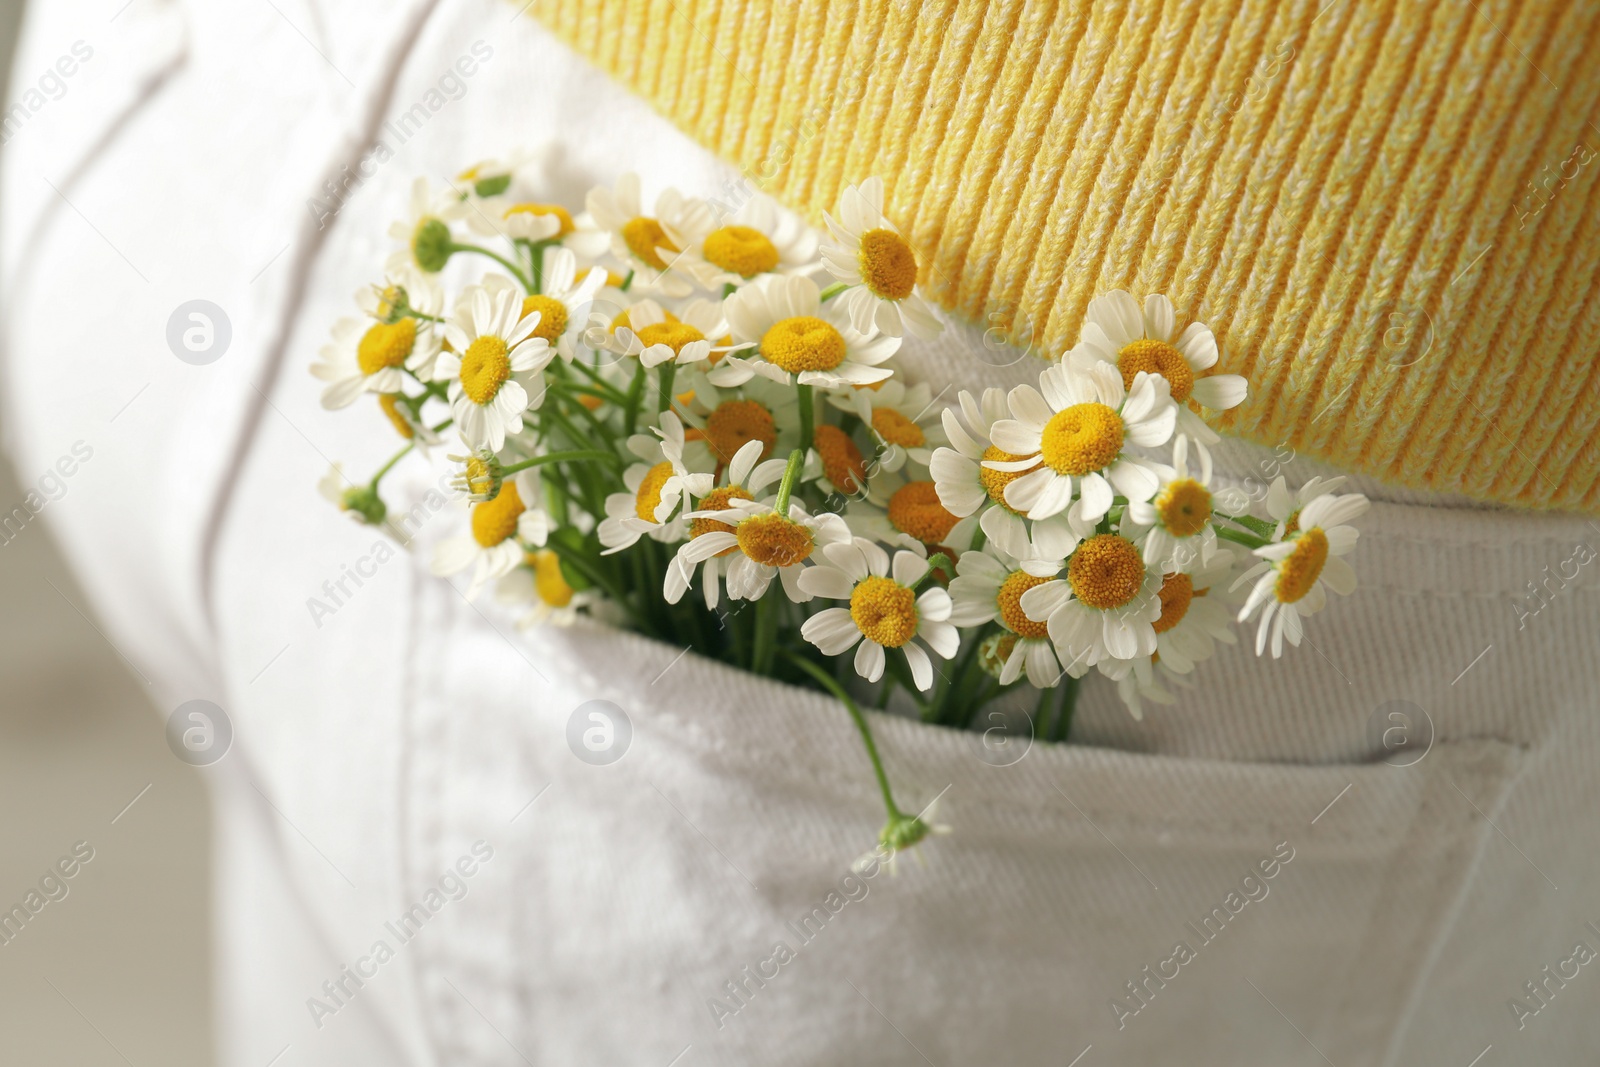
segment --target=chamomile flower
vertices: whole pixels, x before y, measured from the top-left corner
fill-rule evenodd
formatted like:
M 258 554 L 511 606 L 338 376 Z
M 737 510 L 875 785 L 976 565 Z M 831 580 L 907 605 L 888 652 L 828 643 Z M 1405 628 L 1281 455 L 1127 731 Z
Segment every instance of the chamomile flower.
M 481 285 L 468 288 L 444 328 L 452 350 L 440 354 L 434 365 L 434 379 L 450 381 L 448 395 L 456 426 L 469 447 L 500 450 L 507 434 L 522 431 L 524 411 L 543 400 L 542 372 L 556 353 L 544 338 L 536 334 L 541 318 L 536 314 L 522 316 L 522 303 L 517 293 L 506 286 L 491 290 Z
M 907 660 L 915 685 L 924 692 L 932 688 L 934 673 L 928 650 L 947 660 L 959 651 L 960 633 L 950 621 L 952 602 L 949 593 L 934 583 L 918 596 L 914 588 L 928 575 L 928 562 L 914 552 L 900 551 L 892 559 L 883 549 L 862 537 L 823 548 L 828 564 L 813 567 L 799 577 L 800 588 L 816 596 L 849 601 L 849 608 L 827 608 L 805 621 L 801 635 L 830 657 L 857 648 L 853 663 L 858 674 L 869 682 L 877 682 L 886 670 L 886 649 L 899 649 Z
M 762 444 L 761 460 L 784 456 L 798 444 L 799 428 L 798 399 L 794 389 L 781 386 L 764 378 L 754 378 L 735 390 L 708 389 L 697 383 L 688 402 L 680 402 L 688 428 L 685 455 L 700 466 L 725 467 L 748 442 L 757 441 Z M 707 462 L 698 462 L 703 455 Z
M 727 468 L 727 482 L 709 491 L 695 504 L 693 513 L 703 516 L 690 519 L 689 533 L 690 540 L 714 533 L 735 534 L 735 527 L 718 519 L 703 517 L 705 513 L 732 510 L 734 501 L 754 501 L 763 490 L 782 478 L 786 465 L 783 459 L 774 459 L 761 463 L 762 447 L 760 441 L 751 441 L 740 448 Z M 669 603 L 677 603 L 692 582 L 696 564 L 680 550 L 668 564 L 664 585 L 664 595 Z M 716 610 L 719 599 L 720 561 L 738 551 L 738 545 L 733 545 L 703 560 L 702 585 L 707 609 Z
M 800 603 L 812 598 L 797 582 L 816 549 L 851 540 L 850 531 L 842 518 L 826 511 L 813 516 L 792 502 L 788 516 L 779 514 L 772 505 L 729 495 L 721 507 L 690 512 L 687 517 L 692 522 L 709 519 L 718 528 L 705 528 L 679 549 L 673 565 L 690 575 L 696 566 L 712 557 L 727 557 L 726 584 L 730 599 L 756 600 L 764 596 L 776 574 L 788 599 Z
M 679 298 L 689 295 L 693 288 L 687 276 L 674 270 L 674 262 L 682 250 L 668 235 L 668 227 L 677 232 L 701 232 L 715 227 L 714 215 L 705 203 L 668 188 L 657 197 L 654 215 L 646 216 L 642 207 L 639 178 L 635 173 L 621 175 L 613 188 L 596 187 L 587 194 L 586 208 L 595 225 L 609 237 L 610 251 L 636 272 L 635 286 L 659 291 L 668 297 Z
M 921 470 L 927 470 L 934 448 L 944 443 L 941 409 L 935 405 L 931 387 L 924 382 L 909 387 L 899 379 L 889 379 L 876 388 L 866 388 L 831 394 L 830 401 L 838 408 L 855 413 L 870 430 L 880 446 L 879 465 L 885 471 L 897 471 L 909 461 Z
M 427 179 L 420 177 L 414 181 L 406 217 L 391 224 L 390 236 L 405 243 L 405 247 L 393 253 L 385 265 L 391 274 L 412 266 L 430 275 L 441 271 L 454 251 L 454 239 L 450 228 L 451 224 L 463 218 L 469 209 L 454 190 L 447 186 L 438 190 L 432 189 Z
M 952 558 L 970 547 L 978 525 L 976 516 L 959 518 L 948 511 L 940 501 L 934 483 L 928 480 L 908 480 L 897 472 L 882 472 L 869 482 L 865 496 L 848 504 L 844 513 L 855 534 L 889 545 L 907 548 L 925 556 L 944 549 Z
M 766 276 L 738 290 L 724 302 L 723 310 L 730 324 L 735 348 L 753 348 L 753 355 L 730 354 L 708 377 L 718 387 L 738 386 L 758 374 L 783 384 L 796 383 L 830 388 L 870 384 L 888 379 L 893 371 L 881 365 L 899 349 L 900 338 L 857 331 L 833 303 L 823 306 L 816 283 L 803 276 Z
M 1211 521 L 1214 509 L 1230 514 L 1243 511 L 1248 502 L 1241 490 L 1225 489 L 1212 492 L 1212 459 L 1203 445 L 1196 445 L 1200 462 L 1198 478 L 1191 473 L 1188 463 L 1190 438 L 1180 433 L 1173 442 L 1173 476 L 1164 479 L 1154 496 L 1147 501 L 1129 501 L 1121 531 L 1140 545 L 1146 562 L 1169 571 L 1188 569 L 1197 563 L 1208 563 L 1217 550 L 1217 536 Z
M 1332 493 L 1344 485 L 1347 480 L 1343 475 L 1328 478 L 1313 476 L 1294 493 L 1287 489 L 1286 481 L 1281 475 L 1269 486 L 1265 501 L 1267 513 L 1277 523 L 1272 538 L 1279 541 L 1299 529 L 1299 516 L 1302 510 L 1315 499 Z
M 1068 359 L 1083 370 L 1099 362 L 1114 366 L 1121 374 L 1125 387 L 1131 390 L 1136 374 L 1142 371 L 1163 377 L 1169 384 L 1171 398 L 1178 406 L 1177 430 L 1209 445 L 1221 439 L 1190 406 L 1190 401 L 1216 412 L 1234 407 L 1245 399 L 1248 384 L 1242 376 L 1229 374 L 1207 374 L 1219 360 L 1218 344 L 1210 328 L 1196 321 L 1178 333 L 1174 308 L 1169 298 L 1155 293 L 1146 297 L 1142 311 L 1133 295 L 1118 289 L 1089 302 L 1080 343 L 1071 352 Z
M 1016 637 L 1004 653 L 998 679 L 1002 685 L 1010 684 L 1024 673 L 1035 688 L 1044 689 L 1056 685 L 1064 672 L 1045 621 L 1030 618 L 1020 604 L 1027 591 L 1049 582 L 1077 541 L 1062 524 L 1040 523 L 1035 528 L 1038 541 L 1031 538 L 1022 521 L 997 508 L 984 514 L 983 527 L 986 533 L 994 531 L 983 549 L 962 553 L 957 565 L 957 576 L 948 587 L 954 605 L 950 621 L 960 627 L 976 627 L 996 620 Z
M 675 267 L 691 275 L 703 288 L 720 291 L 725 285 L 741 285 L 763 273 L 809 273 L 815 268 L 817 244 L 816 232 L 792 214 L 781 209 L 770 197 L 758 193 L 739 207 L 731 217 L 712 230 L 685 231 L 668 222 L 663 226 L 672 242 L 683 251 Z M 684 221 L 716 224 L 716 220 L 694 213 Z
M 486 199 L 504 195 L 511 186 L 518 170 L 535 161 L 535 153 L 520 148 L 505 158 L 490 158 L 479 160 L 457 174 L 456 183 L 460 194 Z
M 1214 655 L 1216 641 L 1231 645 L 1237 642 L 1232 611 L 1229 605 L 1227 584 L 1238 561 L 1235 553 L 1224 546 L 1216 552 L 1210 562 L 1196 567 L 1190 572 L 1171 572 L 1164 574 L 1158 595 L 1162 606 L 1161 615 L 1154 624 L 1157 636 L 1156 662 L 1162 671 L 1183 675 L 1192 672 L 1196 664 Z
M 1342 557 L 1354 549 L 1359 531 L 1348 523 L 1368 511 L 1369 501 L 1363 494 L 1322 495 L 1317 496 L 1298 511 L 1296 528 L 1283 534 L 1281 539 L 1253 551 L 1261 560 L 1235 580 L 1234 589 L 1255 582 L 1237 619 L 1245 623 L 1260 609 L 1255 651 L 1260 656 L 1270 641 L 1273 658 L 1280 658 L 1284 640 L 1297 647 L 1303 633 L 1303 619 L 1321 610 L 1326 604 L 1326 589 L 1345 596 L 1355 589 L 1356 573 Z
M 1158 647 L 1154 625 L 1162 610 L 1159 595 L 1161 576 L 1147 568 L 1136 545 L 1118 534 L 1095 534 L 1076 547 L 1068 561 L 1065 579 L 1054 578 L 1021 593 L 1019 604 L 1027 619 L 1044 622 L 1064 668 L 1076 678 L 1106 659 L 1148 658 Z
M 569 363 L 576 357 L 596 295 L 606 283 L 606 270 L 592 267 L 579 279 L 577 258 L 570 250 L 560 247 L 544 249 L 544 272 L 542 292 L 525 296 L 509 278 L 492 274 L 483 283 L 492 295 L 501 289 L 512 290 L 520 302 L 520 316 L 525 319 L 537 312 L 538 318 L 531 335 L 554 347 L 563 360 Z
M 952 409 L 946 409 L 941 417 L 948 446 L 935 449 L 930 458 L 929 467 L 941 502 L 954 516 L 965 517 L 976 513 L 987 504 L 1008 508 L 1004 495 L 1006 486 L 1028 472 L 991 470 L 983 466 L 985 461 L 1015 461 L 1023 457 L 1005 452 L 993 444 L 991 434 L 994 424 L 1009 417 L 1005 391 L 991 386 L 978 398 L 964 389 L 958 395 L 959 415 Z M 1040 460 L 1034 469 L 1043 467 Z
M 471 600 L 488 583 L 506 575 L 522 562 L 524 555 L 523 541 L 538 545 L 544 544 L 552 527 L 548 514 L 530 503 L 538 500 L 536 480 L 525 473 L 504 482 L 494 499 L 471 505 L 469 534 L 441 541 L 435 548 L 430 571 L 443 578 L 473 568 L 473 574 L 465 594 Z
M 391 323 L 411 314 L 434 318 L 442 316 L 445 303 L 444 294 L 436 279 L 420 270 L 410 261 L 386 272 L 383 285 L 369 285 L 356 293 L 356 302 L 363 312 L 380 322 Z
M 691 509 L 693 498 L 710 492 L 714 483 L 712 474 L 692 471 L 684 462 L 684 432 L 680 419 L 670 410 L 661 414 L 661 425 L 652 435 L 636 434 L 628 440 L 628 449 L 642 461 L 625 469 L 623 479 L 627 492 L 608 495 L 605 502 L 606 515 L 597 532 L 607 555 L 632 546 L 644 534 L 665 542 L 681 540 L 686 528 L 685 514 Z
M 942 331 L 942 324 L 916 291 L 918 264 L 914 250 L 883 213 L 883 182 L 875 176 L 844 190 L 838 208 L 838 218 L 823 215 L 833 240 L 821 245 L 822 262 L 830 275 L 850 286 L 837 296 L 858 333 L 878 332 L 897 338 L 907 332 L 927 340 Z
M 575 222 L 570 214 L 558 205 L 524 202 L 496 195 L 471 204 L 465 217 L 468 227 L 478 235 L 539 243 L 549 241 L 574 232 Z
M 728 330 L 719 304 L 698 298 L 685 303 L 675 314 L 667 312 L 655 301 L 643 300 L 627 309 L 628 323 L 617 326 L 605 339 L 604 348 L 619 355 L 637 357 L 645 367 L 652 368 L 668 363 L 688 365 L 706 361 L 728 349 L 712 340 L 725 338 Z
M 583 611 L 599 601 L 599 595 L 591 590 L 577 591 L 570 585 L 562 571 L 559 556 L 549 548 L 525 553 L 522 564 L 500 578 L 496 585 L 496 600 L 507 605 L 527 604 L 532 606 L 517 622 L 518 628 L 529 629 L 541 625 L 571 626 Z
M 407 316 L 392 323 L 342 319 L 335 324 L 331 343 L 322 347 L 320 361 L 312 365 L 311 374 L 329 383 L 320 397 L 323 407 L 332 410 L 347 407 L 365 392 L 398 394 L 407 380 L 405 369 L 424 370 L 432 368 L 440 348 L 439 338 L 430 323 Z
M 1116 491 L 1131 501 L 1148 501 L 1160 486 L 1160 468 L 1149 461 L 1125 453 L 1125 445 L 1156 446 L 1169 441 L 1177 418 L 1165 379 L 1141 372 L 1127 391 L 1115 366 L 1098 363 L 1081 372 L 1057 363 L 1040 373 L 1040 389 L 1018 385 L 1007 397 L 1013 418 L 997 421 L 990 430 L 996 447 L 1022 457 L 1016 461 L 984 460 L 985 469 L 1003 473 L 1027 472 L 1005 487 L 1004 500 L 1010 507 L 1034 520 L 1048 518 L 1067 510 L 1076 496 L 1081 502 L 1079 517 L 1088 522 L 1096 522 L 1110 510 Z

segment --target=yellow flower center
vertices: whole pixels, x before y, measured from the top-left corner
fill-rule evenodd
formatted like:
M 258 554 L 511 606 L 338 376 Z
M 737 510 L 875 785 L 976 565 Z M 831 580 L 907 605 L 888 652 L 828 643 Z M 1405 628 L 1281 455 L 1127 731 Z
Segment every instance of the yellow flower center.
M 1189 609 L 1193 596 L 1204 594 L 1195 592 L 1191 576 L 1183 573 L 1170 573 L 1165 576 L 1158 594 L 1161 604 L 1161 615 L 1152 626 L 1157 633 L 1163 633 L 1172 629 L 1180 623 Z
M 519 517 L 526 510 L 514 482 L 508 480 L 503 484 L 495 499 L 475 505 L 472 510 L 471 521 L 472 534 L 479 545 L 485 548 L 491 548 L 503 542 L 516 533 Z
M 561 570 L 559 556 L 553 550 L 543 549 L 528 555 L 527 561 L 534 571 L 535 590 L 541 600 L 549 606 L 559 608 L 566 607 L 572 600 L 574 592 Z
M 415 319 L 405 318 L 393 324 L 376 324 L 367 331 L 359 342 L 357 356 L 359 368 L 364 375 L 372 375 L 384 369 L 401 366 L 413 351 L 416 332 Z
M 459 377 L 466 395 L 476 404 L 485 405 L 492 401 L 512 372 L 506 342 L 498 337 L 486 335 L 473 340 L 462 357 Z
M 540 314 L 540 319 L 531 336 L 542 338 L 550 344 L 555 344 L 566 328 L 569 320 L 568 311 L 562 302 L 551 297 L 543 295 L 531 295 L 524 298 L 521 309 L 520 317 L 525 318 L 536 312 Z
M 759 354 L 769 362 L 791 373 L 820 370 L 831 370 L 843 363 L 846 353 L 845 341 L 837 329 L 821 319 L 810 316 L 798 316 L 780 320 L 767 330 L 759 345 Z
M 1284 535 L 1285 538 L 1299 532 L 1299 523 L 1300 509 L 1295 509 L 1290 515 L 1285 524 Z
M 385 319 L 392 315 L 401 298 L 404 291 L 401 287 L 390 285 L 378 290 L 378 302 L 375 317 Z
M 1168 381 L 1173 400 L 1182 404 L 1191 394 L 1195 380 L 1193 371 L 1181 353 L 1167 342 L 1148 338 L 1134 341 L 1120 349 L 1117 365 L 1123 377 L 1125 388 L 1131 389 L 1136 374 L 1141 371 L 1162 376 Z
M 740 522 L 735 530 L 739 547 L 747 557 L 755 562 L 776 567 L 784 567 L 799 564 L 810 556 L 814 548 L 814 538 L 810 529 L 774 512 L 749 517 Z
M 380 394 L 379 399 L 379 406 L 403 439 L 413 439 L 416 430 L 398 408 L 398 404 L 402 398 L 402 394 Z
M 1090 607 L 1105 610 L 1123 607 L 1133 601 L 1141 589 L 1145 572 L 1144 563 L 1137 548 L 1127 539 L 1115 534 L 1098 534 L 1081 544 L 1073 555 L 1068 567 L 1068 580 L 1076 597 Z
M 736 400 L 722 403 L 707 417 L 705 440 L 721 466 L 731 463 L 738 450 L 753 439 L 762 442 L 761 460 L 768 458 L 775 447 L 777 436 L 774 418 L 771 412 L 760 403 L 750 400 Z
M 850 613 L 859 630 L 867 639 L 887 648 L 900 648 L 916 635 L 918 621 L 913 590 L 886 577 L 868 576 L 857 585 L 850 598 Z
M 703 334 L 693 326 L 680 322 L 661 322 L 644 327 L 637 331 L 640 341 L 647 347 L 658 344 L 667 345 L 676 356 L 685 345 L 705 339 Z
M 918 424 L 897 410 L 890 408 L 875 408 L 872 413 L 871 424 L 880 437 L 891 444 L 907 448 L 922 447 L 927 441 L 923 430 Z
M 1283 603 L 1295 603 L 1309 593 L 1319 576 L 1328 557 L 1329 549 L 1327 537 L 1320 527 L 1315 527 L 1298 534 L 1294 551 L 1277 564 L 1278 577 L 1275 587 L 1276 598 Z
M 487 496 L 494 484 L 487 461 L 475 455 L 468 458 L 465 463 L 465 479 L 470 493 Z
M 1041 452 L 1045 463 L 1060 474 L 1077 476 L 1101 470 L 1115 461 L 1123 445 L 1124 429 L 1122 419 L 1115 410 L 1103 404 L 1092 402 L 1073 405 L 1055 414 L 1046 425 L 1041 436 Z
M 839 491 L 850 494 L 858 492 L 865 477 L 864 457 L 852 438 L 838 427 L 824 424 L 815 427 L 813 443 L 821 459 L 825 477 Z
M 980 466 L 979 476 L 980 482 L 992 501 L 1016 513 L 1004 499 L 1004 490 L 1009 483 L 1041 467 L 1042 463 L 1022 472 L 999 471 Z M 990 445 L 983 453 L 982 459 L 986 461 L 1015 462 L 1026 457 L 1012 454 Z
M 733 500 L 753 500 L 752 495 L 740 486 L 727 486 L 715 489 L 697 503 L 696 510 L 727 510 L 731 508 Z M 736 528 L 731 524 L 708 518 L 691 519 L 690 532 L 691 539 L 713 532 L 734 533 Z M 737 551 L 737 546 L 733 546 L 716 554 L 720 558 Z
M 668 461 L 662 461 L 651 468 L 641 482 L 636 493 L 636 511 L 637 517 L 652 524 L 656 524 L 655 510 L 662 501 L 662 491 L 665 484 L 674 474 L 673 465 Z
M 766 236 L 756 229 L 739 224 L 716 229 L 705 238 L 703 248 L 705 258 L 718 267 L 746 278 L 773 270 L 779 263 L 779 252 Z
M 1161 524 L 1168 532 L 1177 537 L 1186 538 L 1204 530 L 1212 515 L 1212 495 L 1203 485 L 1191 479 L 1179 479 L 1168 484 L 1156 497 L 1154 506 Z
M 874 229 L 863 233 L 860 240 L 858 262 L 863 281 L 873 294 L 883 299 L 902 300 L 911 294 L 916 281 L 917 263 L 915 255 L 907 242 L 899 234 L 887 229 Z
M 1012 572 L 1004 581 L 996 595 L 1002 623 L 1019 636 L 1029 638 L 1044 638 L 1048 636 L 1047 622 L 1038 622 L 1029 618 L 1020 605 L 1020 599 L 1028 590 L 1046 582 L 1051 579 L 1031 575 L 1023 571 Z
M 505 213 L 506 218 L 519 213 L 540 216 L 553 216 L 559 221 L 560 228 L 555 236 L 559 237 L 567 235 L 575 231 L 575 223 L 568 211 L 563 206 L 535 203 L 519 203 L 509 208 Z
M 894 528 L 913 537 L 926 544 L 935 545 L 943 541 L 957 521 L 956 517 L 943 507 L 938 497 L 934 481 L 914 481 L 906 484 L 894 492 L 887 506 L 887 515 Z
M 638 259 L 658 271 L 665 271 L 668 265 L 657 251 L 658 247 L 673 253 L 681 251 L 668 238 L 659 222 L 652 217 L 634 217 L 622 226 L 621 234 L 627 247 Z

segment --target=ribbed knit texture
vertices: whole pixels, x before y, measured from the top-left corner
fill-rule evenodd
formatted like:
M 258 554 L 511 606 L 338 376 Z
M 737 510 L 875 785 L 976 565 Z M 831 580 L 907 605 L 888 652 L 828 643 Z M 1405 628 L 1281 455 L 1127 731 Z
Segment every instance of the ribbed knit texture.
M 1113 0 L 857 0 L 535 0 L 533 14 L 770 193 L 818 221 L 846 184 L 881 174 L 891 215 L 913 238 L 928 292 L 943 305 L 1026 338 L 1051 357 L 1076 343 L 1089 299 L 1114 288 L 1167 293 L 1186 314 L 1209 322 L 1225 346 L 1221 369 L 1250 376 L 1251 398 L 1218 425 L 1252 440 L 1294 448 L 1384 480 L 1526 506 L 1600 510 L 1600 194 L 1600 64 L 1594 60 L 1600 3 L 1550 0 L 1184 0 L 1135 4 Z

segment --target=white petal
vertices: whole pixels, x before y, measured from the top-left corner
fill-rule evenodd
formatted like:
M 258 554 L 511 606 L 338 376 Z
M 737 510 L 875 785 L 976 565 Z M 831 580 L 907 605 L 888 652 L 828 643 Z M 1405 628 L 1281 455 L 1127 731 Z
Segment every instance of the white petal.
M 933 668 L 927 653 L 914 641 L 901 647 L 911 668 L 913 680 L 919 690 L 924 691 L 931 689 L 933 682 Z
M 883 647 L 869 640 L 863 640 L 857 649 L 854 659 L 854 665 L 858 675 L 870 682 L 877 682 L 882 676 L 886 661 Z
M 1243 402 L 1246 397 L 1248 389 L 1247 380 L 1240 375 L 1222 374 L 1201 378 L 1195 381 L 1191 395 L 1200 405 L 1213 410 L 1228 410 Z

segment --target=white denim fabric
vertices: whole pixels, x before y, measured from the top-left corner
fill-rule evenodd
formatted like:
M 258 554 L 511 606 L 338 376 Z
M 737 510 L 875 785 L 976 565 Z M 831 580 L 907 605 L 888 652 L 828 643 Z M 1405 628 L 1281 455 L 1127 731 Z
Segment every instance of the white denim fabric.
M 877 715 L 874 728 L 903 807 L 933 800 L 952 829 L 891 875 L 843 880 L 882 824 L 882 805 L 855 732 L 841 707 L 632 636 L 580 629 L 519 633 L 489 597 L 475 606 L 426 571 L 427 551 L 465 521 L 458 503 L 427 520 L 414 550 L 376 565 L 380 535 L 337 514 L 315 491 L 331 459 L 370 472 L 394 446 L 376 407 L 324 413 L 307 367 L 357 288 L 376 280 L 414 175 L 443 179 L 474 159 L 551 143 L 549 199 L 577 204 L 586 188 L 629 169 L 702 195 L 723 195 L 738 174 L 499 0 L 229 2 L 33 4 L 15 71 L 22 87 L 82 39 L 95 55 L 6 145 L 4 174 L 5 428 L 24 481 L 82 440 L 94 454 L 43 517 L 65 547 L 108 637 L 145 678 L 159 718 L 187 699 L 212 699 L 232 717 L 234 750 L 207 772 L 217 800 L 216 932 L 222 1064 L 331 1065 L 1338 1064 L 1462 1064 L 1591 1064 L 1600 1041 L 1600 968 L 1567 963 L 1578 941 L 1600 951 L 1600 801 L 1595 782 L 1600 636 L 1595 524 L 1581 517 L 1510 512 L 1377 486 L 1355 557 L 1361 588 L 1310 621 L 1307 644 L 1276 662 L 1225 649 L 1177 704 L 1133 722 L 1103 679 L 1086 682 L 1070 746 L 1035 746 L 1009 768 L 979 759 L 980 737 Z M 1037 365 L 984 346 L 981 323 L 905 349 L 914 376 L 966 387 L 1023 380 Z M 613 700 L 632 720 L 631 749 L 610 767 L 580 763 L 566 745 L 568 715 L 592 699 Z M 180 363 L 164 340 L 172 309 L 200 297 L 227 311 L 232 346 L 209 367 Z M 1389 766 L 1368 724 L 1398 700 L 1426 710 L 1436 738 L 1414 766 Z M 1327 473 L 1309 459 L 1233 442 L 1218 450 L 1226 481 Z M 477 41 L 493 52 L 403 145 L 385 125 L 420 104 Z M 392 504 L 407 508 L 446 472 L 410 459 L 385 484 Z M 306 603 L 356 565 L 377 571 L 319 625 Z M 307 1003 L 348 964 L 372 973 L 317 1019 Z M 307 206 L 348 168 L 361 176 L 326 227 Z M 438 905 L 403 943 L 391 928 L 444 879 Z M 362 168 L 381 137 L 394 158 Z M 361 964 L 383 939 L 394 958 Z

